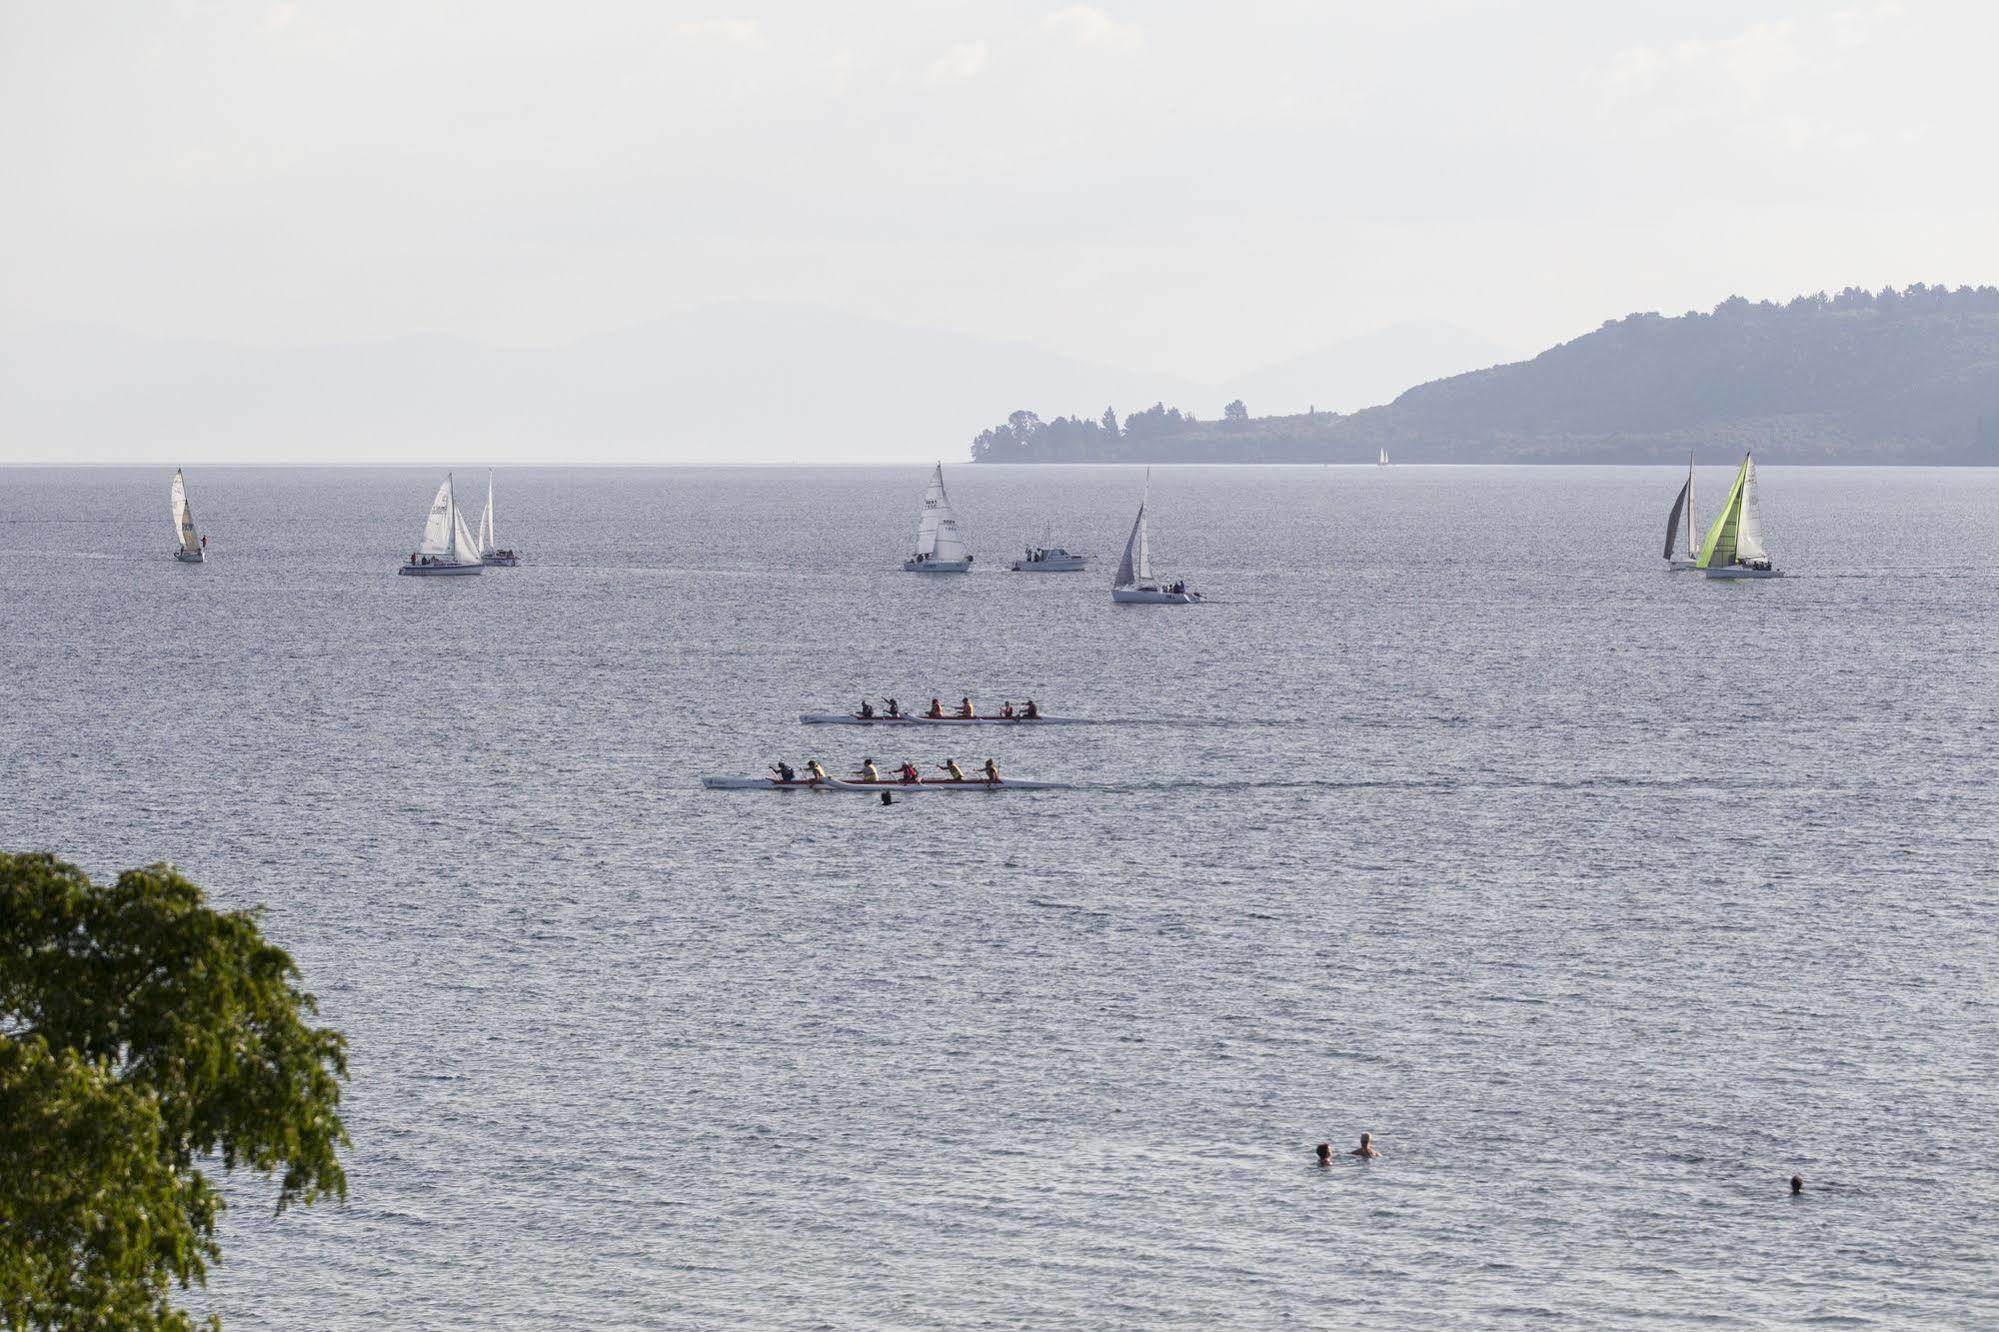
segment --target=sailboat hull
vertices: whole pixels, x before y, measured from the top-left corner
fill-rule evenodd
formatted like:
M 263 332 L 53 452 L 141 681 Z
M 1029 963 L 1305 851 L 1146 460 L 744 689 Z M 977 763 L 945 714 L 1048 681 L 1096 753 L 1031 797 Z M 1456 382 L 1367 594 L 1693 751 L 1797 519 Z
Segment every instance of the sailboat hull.
M 903 571 L 921 573 L 968 573 L 971 568 L 971 561 L 917 560 L 912 559 L 905 561 Z
M 1691 559 L 1676 559 L 1668 561 L 1668 572 L 1680 572 L 1697 571 L 1700 567 L 1696 561 Z
M 200 550 L 190 551 L 183 549 L 177 549 L 174 553 L 174 557 L 178 562 L 200 564 L 205 562 L 205 552 Z
M 1177 605 L 1194 604 L 1202 599 L 1198 592 L 1173 592 L 1158 588 L 1136 587 L 1112 588 L 1112 600 L 1119 604 L 1148 604 Z
M 520 561 L 516 555 L 506 555 L 492 554 L 482 556 L 482 563 L 489 566 L 502 567 L 516 567 Z
M 1769 579 L 1783 576 L 1782 571 L 1774 568 L 1768 569 L 1756 569 L 1741 565 L 1708 567 L 1704 572 L 1709 579 Z
M 406 576 L 418 576 L 433 577 L 475 575 L 480 574 L 483 564 L 472 564 L 442 564 L 420 565 L 405 564 L 399 567 L 398 574 Z

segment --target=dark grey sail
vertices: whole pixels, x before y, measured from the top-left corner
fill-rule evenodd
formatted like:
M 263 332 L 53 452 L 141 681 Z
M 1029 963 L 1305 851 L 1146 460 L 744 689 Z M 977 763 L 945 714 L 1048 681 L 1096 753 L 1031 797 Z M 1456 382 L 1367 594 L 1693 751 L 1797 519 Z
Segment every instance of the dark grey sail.
M 1664 547 L 1664 557 L 1671 560 L 1674 556 L 1683 511 L 1687 506 L 1692 479 L 1690 478 L 1676 498 L 1670 512 Z

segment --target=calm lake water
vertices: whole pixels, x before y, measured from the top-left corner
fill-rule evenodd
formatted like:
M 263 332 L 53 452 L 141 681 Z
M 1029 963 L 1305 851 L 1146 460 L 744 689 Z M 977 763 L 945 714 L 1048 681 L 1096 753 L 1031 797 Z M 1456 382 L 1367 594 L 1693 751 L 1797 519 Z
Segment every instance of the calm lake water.
M 955 468 L 946 475 L 980 565 L 964 579 L 902 575 L 925 475 L 914 469 L 519 470 L 500 475 L 499 534 L 526 562 L 465 580 L 398 579 L 439 477 L 436 470 L 191 469 L 210 565 L 173 563 L 165 471 L 0 469 L 0 846 L 52 849 L 98 873 L 170 858 L 227 906 L 259 905 L 352 1048 L 350 1201 L 271 1219 L 265 1190 L 239 1185 L 207 1306 L 236 1328 L 1110 1327 L 1176 1325 L 1978 1324 L 1999 1321 L 1999 633 L 1999 472 L 1761 469 L 1766 538 L 1789 579 L 1734 586 L 1663 572 L 1657 549 L 1680 476 L 1665 468 L 1159 468 L 1151 480 L 1158 564 L 1213 595 L 1199 608 L 1112 607 L 1106 588 L 1142 483 L 1132 468 Z M 858 796 L 703 792 L 699 776 L 860 757 L 983 760 L 1082 790 L 915 797 L 886 810 Z M 800 727 L 797 714 L 882 694 L 1021 700 L 1105 724 L 970 736 Z M 1017 547 L 1045 539 L 1098 554 L 1099 571 L 1070 577 L 1001 574 Z M 1388 1158 L 1316 1169 L 1311 1146 L 1366 1131 Z M 1720 456 L 1699 478 L 1708 518 L 1731 475 Z

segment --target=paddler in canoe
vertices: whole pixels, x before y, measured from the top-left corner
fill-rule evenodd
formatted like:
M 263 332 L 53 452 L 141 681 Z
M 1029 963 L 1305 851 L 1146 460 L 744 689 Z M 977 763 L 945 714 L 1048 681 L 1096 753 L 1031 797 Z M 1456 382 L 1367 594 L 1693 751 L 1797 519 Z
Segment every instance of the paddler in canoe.
M 918 784 L 922 780 L 919 770 L 911 763 L 906 761 L 900 766 L 899 775 L 902 784 Z
M 994 759 L 988 758 L 984 764 L 983 771 L 985 781 L 991 784 L 999 784 L 1001 780 L 1000 771 Z
M 776 780 L 781 784 L 793 784 L 796 780 L 796 771 L 788 764 L 780 761 L 769 769 L 776 775 Z
M 948 759 L 939 769 L 946 773 L 950 781 L 961 783 L 967 780 L 966 776 L 954 759 Z
M 879 783 L 881 779 L 880 774 L 872 758 L 864 758 L 861 767 L 859 780 L 866 783 Z
M 1022 716 L 1024 720 L 1037 720 L 1040 716 L 1037 705 L 1031 698 L 1026 700 Z
M 972 702 L 968 696 L 961 700 L 960 708 L 957 715 L 961 719 L 975 719 L 976 713 Z
M 933 697 L 929 706 L 927 717 L 934 720 L 942 719 L 944 715 L 940 699 Z
M 828 782 L 828 776 L 819 761 L 815 760 L 808 761 L 806 766 L 810 782 L 815 784 Z
M 872 720 L 875 714 L 872 704 L 864 698 L 860 704 L 859 710 L 856 715 L 862 720 Z

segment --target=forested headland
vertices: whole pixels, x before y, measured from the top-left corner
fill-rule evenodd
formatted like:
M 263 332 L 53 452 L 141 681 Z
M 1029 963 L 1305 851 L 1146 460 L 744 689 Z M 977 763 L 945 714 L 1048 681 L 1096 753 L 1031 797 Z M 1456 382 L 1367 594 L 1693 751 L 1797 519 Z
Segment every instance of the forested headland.
M 972 440 L 972 461 L 996 463 L 1371 463 L 1385 447 L 1396 462 L 1631 463 L 1683 460 L 1690 450 L 1737 452 L 1753 448 L 1768 463 L 1999 464 L 1999 288 L 1920 285 L 1808 295 L 1783 303 L 1731 297 L 1708 312 L 1630 314 L 1528 360 L 1446 378 L 1409 389 L 1387 405 L 1356 412 L 1257 417 L 1238 399 L 1211 421 L 1159 403 L 1119 420 L 1115 410 L 1043 419 L 1022 410 Z

